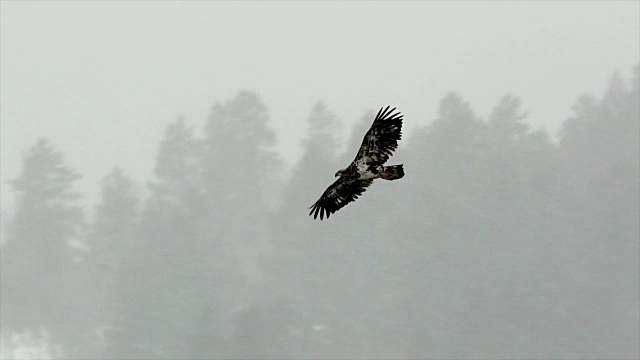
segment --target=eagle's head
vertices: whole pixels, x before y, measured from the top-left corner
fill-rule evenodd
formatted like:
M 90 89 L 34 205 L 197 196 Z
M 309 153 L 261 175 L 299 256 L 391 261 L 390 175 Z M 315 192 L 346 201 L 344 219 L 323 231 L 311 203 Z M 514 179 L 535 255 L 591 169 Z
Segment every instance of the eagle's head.
M 344 169 L 339 170 L 335 173 L 335 177 L 341 176 L 345 176 L 348 175 L 348 168 L 344 168 Z

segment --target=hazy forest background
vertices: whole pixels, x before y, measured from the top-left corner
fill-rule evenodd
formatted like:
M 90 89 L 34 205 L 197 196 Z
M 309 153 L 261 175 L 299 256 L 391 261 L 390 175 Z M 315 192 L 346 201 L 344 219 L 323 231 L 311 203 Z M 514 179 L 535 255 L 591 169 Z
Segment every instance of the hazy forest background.
M 52 142 L 42 137 L 25 151 L 21 175 L 3 186 L 2 196 L 15 196 L 16 212 L 4 221 L 1 257 L 1 327 L 3 356 L 124 359 L 227 358 L 639 358 L 640 84 L 637 66 L 629 76 L 615 73 L 603 95 L 579 97 L 556 139 L 543 130 L 533 130 L 527 125 L 526 100 L 508 94 L 498 100 L 490 114 L 480 114 L 456 92 L 443 95 L 436 118 L 404 138 L 391 163 L 404 163 L 407 175 L 402 181 L 375 183 L 360 199 L 322 223 L 307 216 L 308 208 L 333 180 L 332 174 L 351 160 L 380 103 L 364 110 L 359 124 L 346 133 L 329 105 L 320 102 L 309 111 L 308 130 L 300 161 L 289 172 L 273 148 L 277 140 L 270 126 L 269 108 L 256 93 L 244 92 L 214 105 L 206 121 L 180 118 L 168 125 L 158 144 L 154 177 L 144 184 L 136 183 L 118 167 L 105 169 L 99 205 L 87 204 L 73 186 L 79 175 Z M 406 127 L 415 119 L 405 118 Z

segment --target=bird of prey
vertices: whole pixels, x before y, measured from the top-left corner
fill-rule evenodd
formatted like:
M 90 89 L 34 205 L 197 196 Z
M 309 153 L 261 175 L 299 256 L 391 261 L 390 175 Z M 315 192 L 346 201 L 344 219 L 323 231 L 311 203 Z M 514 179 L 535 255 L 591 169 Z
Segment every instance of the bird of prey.
M 390 106 L 380 109 L 372 125 L 366 134 L 355 158 L 348 167 L 339 170 L 335 175 L 338 179 L 324 191 L 319 200 L 311 206 L 309 215 L 313 215 L 315 220 L 319 214 L 321 221 L 326 214 L 327 219 L 335 212 L 356 199 L 372 184 L 373 180 L 379 178 L 387 180 L 401 179 L 404 175 L 403 165 L 383 166 L 397 146 L 397 142 L 401 139 L 401 132 L 403 116 L 394 108 L 389 110 Z

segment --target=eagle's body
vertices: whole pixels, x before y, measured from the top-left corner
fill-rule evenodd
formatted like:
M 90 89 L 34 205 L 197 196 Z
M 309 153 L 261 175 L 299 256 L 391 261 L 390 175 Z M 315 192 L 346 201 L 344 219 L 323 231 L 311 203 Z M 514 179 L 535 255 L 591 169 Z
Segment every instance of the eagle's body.
M 401 139 L 402 115 L 398 113 L 393 114 L 396 108 L 390 109 L 388 105 L 385 109 L 380 109 L 371 127 L 366 134 L 355 158 L 347 168 L 338 171 L 335 175 L 340 177 L 325 191 L 317 202 L 311 206 L 309 215 L 313 214 L 315 219 L 319 214 L 321 221 L 326 213 L 327 219 L 332 214 L 362 194 L 374 179 L 381 178 L 387 180 L 401 179 L 404 175 L 403 165 L 383 166 L 397 146 L 397 142 Z

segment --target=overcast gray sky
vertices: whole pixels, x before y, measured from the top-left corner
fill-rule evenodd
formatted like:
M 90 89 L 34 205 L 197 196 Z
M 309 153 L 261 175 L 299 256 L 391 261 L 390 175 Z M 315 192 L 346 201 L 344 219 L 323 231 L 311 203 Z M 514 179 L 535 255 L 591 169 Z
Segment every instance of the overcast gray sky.
M 506 91 L 521 97 L 533 128 L 544 127 L 555 134 L 579 95 L 585 92 L 602 93 L 613 71 L 619 69 L 625 76 L 640 57 L 640 1 L 613 2 L 579 1 L 557 2 L 261 2 L 116 2 L 1 2 L 0 72 L 1 170 L 3 212 L 12 207 L 13 197 L 5 183 L 20 173 L 21 153 L 43 135 L 66 154 L 67 163 L 83 175 L 78 188 L 95 201 L 100 179 L 117 163 L 138 181 L 149 180 L 157 146 L 166 125 L 182 114 L 200 130 L 214 101 L 224 101 L 243 89 L 258 92 L 270 109 L 272 124 L 278 134 L 278 149 L 290 165 L 297 159 L 306 127 L 305 120 L 316 100 L 323 99 L 345 123 L 345 131 L 367 111 L 390 103 L 405 113 L 406 132 L 435 118 L 439 100 L 450 90 L 459 92 L 484 116 Z

